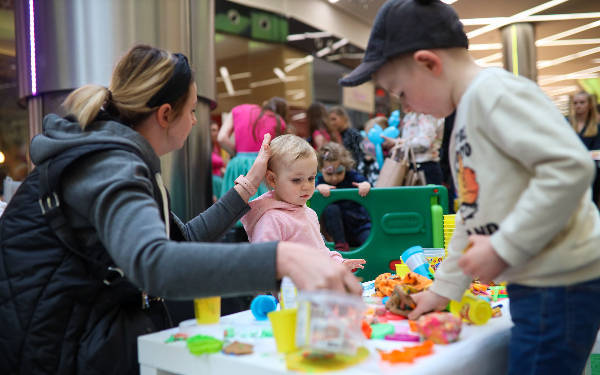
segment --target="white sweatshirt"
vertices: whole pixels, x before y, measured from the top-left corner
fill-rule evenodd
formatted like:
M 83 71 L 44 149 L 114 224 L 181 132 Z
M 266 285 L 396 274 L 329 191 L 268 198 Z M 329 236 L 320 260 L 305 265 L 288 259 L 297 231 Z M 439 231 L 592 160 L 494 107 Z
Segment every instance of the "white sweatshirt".
M 532 286 L 560 286 L 586 281 L 600 277 L 600 218 L 591 198 L 590 186 L 595 172 L 594 165 L 586 149 L 555 106 L 534 82 L 498 68 L 483 69 L 470 84 L 460 100 L 450 144 L 450 162 L 461 205 L 456 218 L 456 228 L 449 245 L 449 254 L 436 273 L 436 279 L 431 290 L 448 298 L 459 299 L 471 280 L 463 274 L 457 263 L 468 242 L 469 234 L 491 235 L 491 242 L 496 252 L 510 265 L 496 280 Z

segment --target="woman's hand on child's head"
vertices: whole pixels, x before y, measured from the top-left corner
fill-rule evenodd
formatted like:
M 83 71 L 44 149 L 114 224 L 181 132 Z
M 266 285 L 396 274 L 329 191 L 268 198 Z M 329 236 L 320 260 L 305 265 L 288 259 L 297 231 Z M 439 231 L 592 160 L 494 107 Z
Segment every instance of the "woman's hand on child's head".
M 335 189 L 336 187 L 331 185 L 325 184 L 318 184 L 316 188 L 319 193 L 324 197 L 329 197 L 330 195 L 330 191 L 331 189 Z
M 359 183 L 355 182 L 351 183 L 358 188 L 358 194 L 363 197 L 364 197 L 369 193 L 371 186 L 371 185 L 369 182 L 365 181 Z
M 490 236 L 478 235 L 469 236 L 470 245 L 463 255 L 459 259 L 458 264 L 465 274 L 480 280 L 483 284 L 488 284 L 509 266 L 498 254 L 493 248 L 490 240 Z
M 434 311 L 440 311 L 446 308 L 450 300 L 447 298 L 428 290 L 424 290 L 426 291 L 410 295 L 416 304 L 416 306 L 412 312 L 408 316 L 409 319 L 414 320 L 418 318 L 423 314 Z
M 271 151 L 270 146 L 271 136 L 268 132 L 264 136 L 262 144 L 260 150 L 256 159 L 246 176 L 254 186 L 258 187 L 263 180 L 265 176 L 267 168 L 268 162 L 271 156 Z
M 343 264 L 345 266 L 350 270 L 359 269 L 364 269 L 364 264 L 366 264 L 366 260 L 362 259 L 344 259 Z
M 282 241 L 278 244 L 276 257 L 277 277 L 289 276 L 297 287 L 301 290 L 318 290 L 323 289 L 352 294 L 362 295 L 362 286 L 358 280 L 344 265 L 333 260 L 328 256 L 316 249 L 301 244 Z

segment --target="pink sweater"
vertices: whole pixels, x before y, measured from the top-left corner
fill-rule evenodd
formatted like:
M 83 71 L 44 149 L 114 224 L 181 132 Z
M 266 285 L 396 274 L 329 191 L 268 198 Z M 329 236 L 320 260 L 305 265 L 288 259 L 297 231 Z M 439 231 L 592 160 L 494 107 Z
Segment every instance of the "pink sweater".
M 249 203 L 251 209 L 241 220 L 247 233 L 250 242 L 263 242 L 280 240 L 300 243 L 318 249 L 340 263 L 344 262 L 343 258 L 338 252 L 329 250 L 326 246 L 322 237 L 318 220 L 316 213 L 305 205 L 299 206 L 274 199 L 274 194 L 271 190 Z

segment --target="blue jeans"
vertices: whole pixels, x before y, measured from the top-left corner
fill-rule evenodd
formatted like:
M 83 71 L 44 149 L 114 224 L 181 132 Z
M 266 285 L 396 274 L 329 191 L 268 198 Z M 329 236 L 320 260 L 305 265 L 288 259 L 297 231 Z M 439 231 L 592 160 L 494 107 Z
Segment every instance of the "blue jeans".
M 563 287 L 530 287 L 514 284 L 507 287 L 510 303 L 510 313 L 515 326 L 512 328 L 509 349 L 509 374 L 514 375 L 544 374 L 581 375 L 594 343 L 600 324 L 600 278 L 590 281 Z

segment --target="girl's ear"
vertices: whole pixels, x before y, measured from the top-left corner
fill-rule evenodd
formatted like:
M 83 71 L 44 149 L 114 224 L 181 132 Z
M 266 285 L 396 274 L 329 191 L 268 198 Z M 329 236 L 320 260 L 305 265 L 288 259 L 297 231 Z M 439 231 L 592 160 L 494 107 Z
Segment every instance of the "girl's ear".
M 274 189 L 276 186 L 276 177 L 275 173 L 270 170 L 267 170 L 265 175 L 266 181 L 268 186 Z

